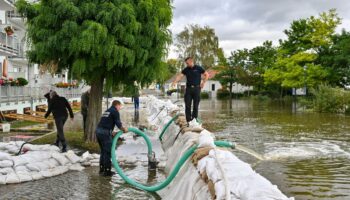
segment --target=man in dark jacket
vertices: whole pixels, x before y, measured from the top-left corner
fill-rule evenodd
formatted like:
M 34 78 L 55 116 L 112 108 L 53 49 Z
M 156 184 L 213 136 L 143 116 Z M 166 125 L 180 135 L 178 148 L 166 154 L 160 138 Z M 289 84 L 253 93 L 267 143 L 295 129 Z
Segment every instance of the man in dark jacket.
M 52 112 L 54 117 L 57 130 L 57 138 L 55 144 L 57 146 L 59 146 L 59 141 L 62 145 L 62 152 L 66 152 L 67 150 L 67 146 L 64 134 L 63 128 L 66 121 L 68 117 L 68 114 L 67 109 L 68 109 L 70 116 L 71 119 L 75 118 L 74 117 L 73 112 L 69 103 L 66 98 L 62 97 L 61 97 L 54 91 L 50 93 L 50 103 L 48 107 L 48 110 L 45 115 L 46 119 L 50 114 Z
M 112 101 L 112 106 L 103 113 L 99 123 L 96 129 L 96 135 L 100 148 L 101 152 L 100 157 L 100 174 L 104 173 L 102 174 L 105 176 L 110 176 L 112 175 L 111 168 L 111 155 L 112 137 L 114 137 L 115 133 L 116 132 L 113 132 L 115 126 L 116 126 L 125 133 L 126 132 L 128 131 L 127 128 L 123 127 L 120 118 L 119 110 L 120 110 L 122 106 L 120 101 L 116 100 Z

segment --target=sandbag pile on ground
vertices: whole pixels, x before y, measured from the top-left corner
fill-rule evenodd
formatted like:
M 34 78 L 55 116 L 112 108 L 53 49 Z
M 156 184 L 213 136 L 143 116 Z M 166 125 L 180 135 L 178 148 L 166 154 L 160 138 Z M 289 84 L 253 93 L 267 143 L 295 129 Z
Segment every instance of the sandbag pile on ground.
M 162 144 L 167 159 L 164 172 L 169 173 L 173 168 L 184 153 L 196 143 L 199 147 L 193 155 L 191 159 L 187 160 L 178 174 L 175 178 L 172 183 L 158 193 L 164 199 L 227 199 L 240 200 L 245 199 L 249 200 L 262 199 L 269 199 L 278 200 L 293 199 L 285 196 L 278 188 L 265 178 L 258 174 L 246 163 L 242 161 L 229 151 L 224 149 L 218 148 L 214 145 L 214 135 L 200 126 L 195 120 L 189 123 L 189 127 L 187 129 L 187 123 L 184 118 L 180 116 L 175 122 L 171 124 L 163 137 Z M 149 117 L 154 125 L 162 129 L 171 118 L 166 112 L 160 113 L 157 117 L 157 113 L 164 107 L 170 110 L 177 110 L 171 105 L 154 97 L 150 97 L 146 102 L 146 107 L 148 110 Z M 175 114 L 170 111 L 169 113 Z
M 76 155 L 72 150 L 65 153 L 60 153 L 58 146 L 48 145 L 40 145 L 24 144 L 23 148 L 27 149 L 27 152 L 17 156 L 15 155 L 19 150 L 23 142 L 12 142 L 6 143 L 0 142 L 0 184 L 7 184 L 18 183 L 42 179 L 43 178 L 50 177 L 62 174 L 70 170 L 80 171 L 85 168 L 81 165 L 88 166 L 99 166 L 99 154 L 90 154 L 89 152 L 85 152 L 81 157 Z

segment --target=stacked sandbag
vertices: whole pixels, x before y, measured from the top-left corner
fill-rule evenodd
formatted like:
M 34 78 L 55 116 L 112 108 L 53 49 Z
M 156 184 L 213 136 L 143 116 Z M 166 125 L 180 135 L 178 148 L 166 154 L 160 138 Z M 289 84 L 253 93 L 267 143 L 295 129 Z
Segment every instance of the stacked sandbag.
M 6 143 L 0 142 L 0 184 L 7 184 L 18 183 L 36 180 L 59 175 L 65 173 L 70 170 L 76 171 L 80 171 L 85 168 L 81 165 L 88 166 L 99 166 L 99 155 L 86 152 L 81 156 L 76 155 L 72 150 L 65 153 L 60 153 L 58 146 L 48 145 L 40 145 L 24 144 L 23 148 L 25 148 L 26 152 L 17 156 L 15 155 L 20 149 L 23 143 L 24 142 L 12 142 Z
M 191 121 L 188 127 L 184 117 L 180 116 L 175 122 L 171 124 L 163 137 L 162 144 L 166 157 L 165 172 L 169 173 L 187 150 L 195 144 L 198 144 L 198 148 L 190 159 L 186 161 L 176 177 L 167 187 L 157 193 L 164 199 L 237 199 L 265 199 L 278 200 L 293 199 L 285 196 L 278 188 L 265 178 L 258 174 L 246 163 L 237 158 L 236 156 L 226 149 L 218 148 L 214 145 L 214 135 L 200 126 L 195 120 Z M 160 116 L 156 118 L 156 114 L 164 105 L 167 110 L 177 110 L 168 104 L 154 97 L 150 97 L 146 102 L 146 107 L 150 116 L 148 119 L 152 119 L 154 125 L 162 129 L 168 121 L 163 119 L 172 119 L 164 114 L 159 114 Z M 174 112 L 170 111 L 171 115 L 174 116 Z

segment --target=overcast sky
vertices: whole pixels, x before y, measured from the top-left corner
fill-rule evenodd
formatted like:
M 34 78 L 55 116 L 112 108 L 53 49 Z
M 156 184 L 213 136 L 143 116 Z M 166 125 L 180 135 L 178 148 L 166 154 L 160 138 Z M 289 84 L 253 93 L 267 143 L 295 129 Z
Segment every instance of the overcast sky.
M 312 15 L 317 16 L 321 12 L 327 11 L 330 9 L 335 8 L 342 19 L 342 23 L 338 30 L 339 32 L 343 27 L 350 31 L 350 0 L 173 0 L 173 22 L 169 29 L 173 32 L 173 37 L 184 29 L 187 24 L 198 24 L 202 26 L 207 25 L 215 29 L 216 34 L 219 38 L 219 44 L 224 50 L 227 55 L 232 51 L 236 49 L 248 48 L 249 49 L 262 44 L 266 40 L 272 40 L 276 46 L 279 39 L 286 39 L 282 31 L 288 28 L 293 20 L 302 18 L 306 18 Z M 176 54 L 172 52 L 168 57 L 176 57 Z

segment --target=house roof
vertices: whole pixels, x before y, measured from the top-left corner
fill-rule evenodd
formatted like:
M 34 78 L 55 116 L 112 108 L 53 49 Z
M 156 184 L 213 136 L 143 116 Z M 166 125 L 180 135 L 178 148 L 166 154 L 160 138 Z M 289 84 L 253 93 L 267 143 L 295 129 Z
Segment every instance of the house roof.
M 205 71 L 207 71 L 209 75 L 209 76 L 208 80 L 209 78 L 209 80 L 214 78 L 216 75 L 217 73 L 218 75 L 218 71 L 211 68 Z M 168 80 L 167 79 L 166 83 L 172 83 L 175 79 L 181 72 L 178 73 L 173 76 Z M 186 78 L 184 76 L 179 82 L 179 83 L 183 83 L 186 82 Z

